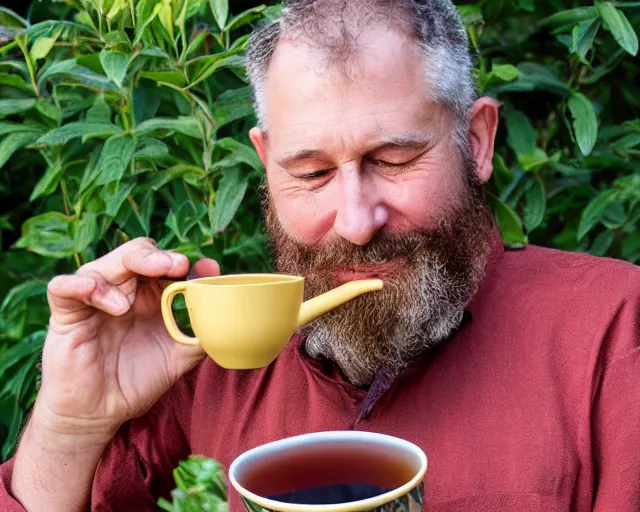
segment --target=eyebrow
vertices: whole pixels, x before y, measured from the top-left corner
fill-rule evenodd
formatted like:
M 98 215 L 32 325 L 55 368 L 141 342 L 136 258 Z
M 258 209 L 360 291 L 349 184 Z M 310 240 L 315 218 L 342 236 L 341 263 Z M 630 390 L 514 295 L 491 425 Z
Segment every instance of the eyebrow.
M 388 136 L 376 141 L 376 144 L 367 150 L 366 154 L 385 149 L 421 149 L 426 147 L 433 139 L 431 134 L 426 132 L 418 134 L 397 134 Z M 323 150 L 317 149 L 302 149 L 285 153 L 282 158 L 276 159 L 277 163 L 283 167 L 294 162 L 307 160 L 327 158 L 327 154 Z

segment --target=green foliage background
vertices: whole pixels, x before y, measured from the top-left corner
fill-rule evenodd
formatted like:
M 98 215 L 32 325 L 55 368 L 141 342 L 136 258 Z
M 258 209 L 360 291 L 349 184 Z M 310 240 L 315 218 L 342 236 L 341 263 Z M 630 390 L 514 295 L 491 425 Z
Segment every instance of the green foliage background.
M 46 283 L 55 274 L 68 273 L 131 238 L 150 235 L 161 247 L 179 250 L 194 259 L 204 256 L 216 258 L 226 273 L 268 270 L 269 254 L 259 212 L 258 188 L 264 172 L 246 136 L 255 121 L 241 55 L 251 30 L 278 17 L 279 4 L 217 0 L 46 0 L 32 3 L 26 19 L 0 6 L 0 438 L 2 460 L 10 457 L 39 383 L 38 361 L 47 326 Z M 487 192 L 506 244 L 518 248 L 530 243 L 636 261 L 640 260 L 640 169 L 640 67 L 637 61 L 640 2 L 576 2 L 564 0 L 483 0 L 459 5 L 476 55 L 476 79 L 479 91 L 503 100 L 494 175 Z

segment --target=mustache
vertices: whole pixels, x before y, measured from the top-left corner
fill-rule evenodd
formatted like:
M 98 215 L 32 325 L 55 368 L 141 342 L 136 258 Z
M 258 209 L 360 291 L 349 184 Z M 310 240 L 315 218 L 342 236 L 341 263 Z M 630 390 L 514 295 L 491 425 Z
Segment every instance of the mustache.
M 356 267 L 369 264 L 383 264 L 393 260 L 401 259 L 409 261 L 427 252 L 437 253 L 437 249 L 444 245 L 443 234 L 438 231 L 422 233 L 413 232 L 401 233 L 384 230 L 375 234 L 367 244 L 360 246 L 341 238 L 336 238 L 321 244 L 309 245 L 289 238 L 286 243 L 274 243 L 277 257 L 279 261 L 295 261 L 296 267 L 321 272 L 341 267 Z

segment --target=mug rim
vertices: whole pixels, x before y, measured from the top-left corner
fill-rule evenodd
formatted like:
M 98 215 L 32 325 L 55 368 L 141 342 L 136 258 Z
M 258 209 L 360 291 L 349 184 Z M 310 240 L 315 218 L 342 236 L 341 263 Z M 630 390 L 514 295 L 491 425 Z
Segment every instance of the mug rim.
M 204 286 L 208 285 L 202 281 L 222 280 L 226 278 L 247 277 L 255 278 L 266 277 L 275 277 L 282 278 L 282 281 L 273 282 L 251 283 L 239 284 L 226 283 L 216 284 L 217 287 L 250 287 L 273 286 L 284 285 L 297 282 L 304 281 L 304 277 L 291 274 L 277 273 L 242 273 L 238 274 L 226 274 L 222 275 L 197 278 L 186 281 L 187 285 L 193 285 Z
M 229 469 L 229 478 L 232 485 L 242 497 L 264 508 L 281 512 L 352 512 L 358 510 L 371 510 L 388 503 L 408 493 L 419 485 L 423 479 L 428 467 L 428 458 L 421 448 L 407 440 L 386 434 L 364 431 L 325 431 L 305 434 L 289 437 L 261 445 L 244 452 L 233 461 Z M 258 453 L 266 450 L 268 452 L 279 448 L 292 447 L 321 441 L 361 439 L 365 438 L 383 444 L 400 446 L 413 452 L 420 460 L 420 467 L 411 480 L 401 486 L 379 495 L 362 500 L 332 504 L 317 505 L 297 504 L 272 500 L 255 494 L 243 487 L 236 479 L 236 473 L 241 465 Z

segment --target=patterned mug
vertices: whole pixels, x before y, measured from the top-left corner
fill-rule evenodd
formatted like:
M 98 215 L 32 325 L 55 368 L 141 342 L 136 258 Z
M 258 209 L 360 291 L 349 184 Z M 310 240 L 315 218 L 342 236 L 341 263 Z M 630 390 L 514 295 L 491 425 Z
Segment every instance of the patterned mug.
M 403 512 L 421 512 L 423 508 L 423 481 L 427 468 L 427 457 L 419 447 L 405 440 L 382 434 L 358 431 L 328 431 L 308 434 L 287 438 L 259 446 L 240 455 L 230 466 L 229 479 L 242 498 L 249 512 L 360 512 L 366 511 Z

